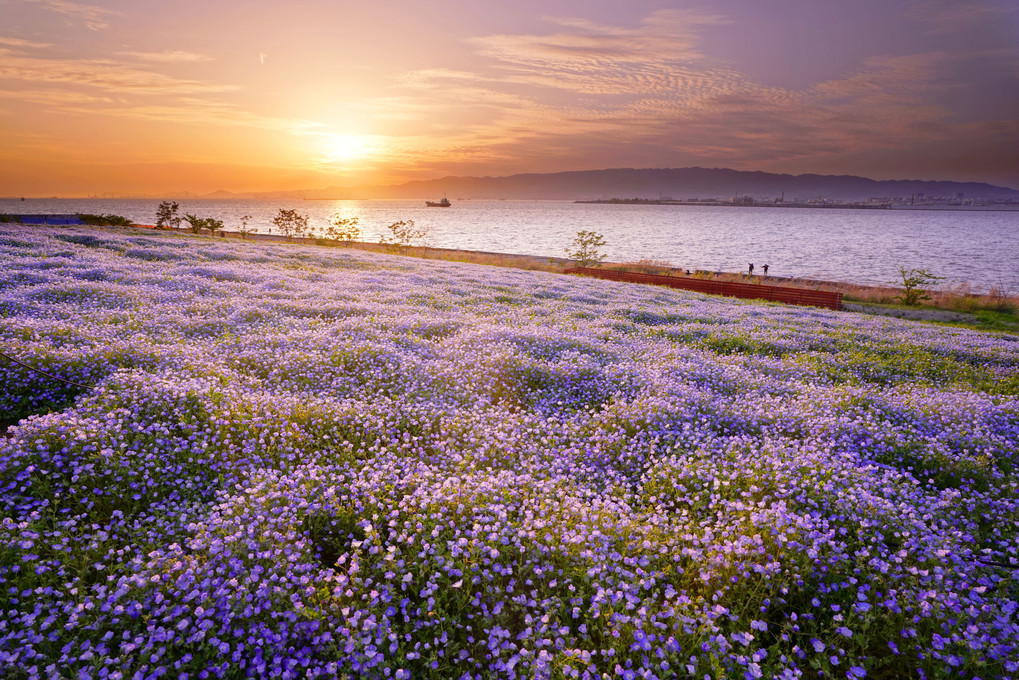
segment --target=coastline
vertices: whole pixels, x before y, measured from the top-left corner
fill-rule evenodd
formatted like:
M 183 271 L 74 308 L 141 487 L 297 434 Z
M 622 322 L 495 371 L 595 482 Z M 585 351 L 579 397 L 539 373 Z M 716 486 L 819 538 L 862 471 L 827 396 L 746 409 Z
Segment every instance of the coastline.
M 687 274 L 685 270 L 652 262 L 603 262 L 602 267 L 637 272 L 709 278 L 723 282 L 781 286 L 841 293 L 843 297 L 841 310 L 892 318 L 960 325 L 987 330 L 987 321 L 977 314 L 983 308 L 994 306 L 993 296 L 973 294 L 965 291 L 932 291 L 931 305 L 916 307 L 906 307 L 893 302 L 903 291 L 893 286 L 876 286 L 849 282 L 787 277 L 751 275 L 731 272 L 695 272 Z M 223 231 L 220 238 L 297 244 L 356 249 L 414 257 L 565 274 L 565 270 L 576 263 L 566 258 L 422 246 L 395 246 L 364 241 L 334 242 L 308 237 L 293 238 L 272 234 L 249 233 L 243 236 L 237 232 Z M 1007 295 L 997 299 L 997 307 L 1014 317 L 1019 306 L 1019 296 Z M 993 320 L 991 330 L 1019 331 L 1019 322 Z M 155 229 L 153 225 L 133 225 L 138 228 Z M 190 234 L 190 229 L 178 228 L 179 232 Z M 972 308 L 959 310 L 959 306 Z
M 924 306 L 907 307 L 895 302 L 903 290 L 890 286 L 877 286 L 850 282 L 788 277 L 750 275 L 737 272 L 687 271 L 659 261 L 642 260 L 634 262 L 602 262 L 602 268 L 641 273 L 708 279 L 724 283 L 778 286 L 839 293 L 843 295 L 842 310 L 903 319 L 961 325 L 982 330 L 1019 331 L 1019 319 L 1015 318 L 1019 305 L 1019 297 L 1009 291 L 1005 294 L 973 294 L 964 286 L 951 290 L 931 290 L 932 299 Z M 251 233 L 243 234 L 233 231 L 221 231 L 217 237 L 234 241 L 247 240 L 281 244 L 295 244 L 335 248 L 354 248 L 360 250 L 413 257 L 564 274 L 575 263 L 567 258 L 447 248 L 421 245 L 398 246 L 366 241 L 337 242 L 311 237 L 290 237 L 274 234 Z M 154 225 L 136 224 L 129 227 L 92 227 L 99 229 L 124 229 L 155 231 Z M 189 228 L 161 229 L 185 236 L 195 236 Z M 207 236 L 197 236 L 204 239 L 214 238 Z

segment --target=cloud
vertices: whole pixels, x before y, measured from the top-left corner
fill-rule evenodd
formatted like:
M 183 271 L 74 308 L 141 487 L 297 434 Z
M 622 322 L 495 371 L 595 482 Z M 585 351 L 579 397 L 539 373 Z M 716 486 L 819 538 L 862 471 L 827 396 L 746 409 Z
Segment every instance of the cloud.
M 1015 22 L 1018 9 L 1014 6 L 1007 7 L 1000 3 L 988 2 L 984 0 L 914 0 L 902 11 L 902 15 L 925 27 L 930 34 L 944 35 L 1004 22 Z
M 33 48 L 40 49 L 50 47 L 51 43 L 46 43 L 38 42 L 16 38 L 4 37 L 0 37 L 0 45 L 5 45 L 9 47 L 22 48 Z
M 956 118 L 950 106 L 953 69 L 964 56 L 948 51 L 866 58 L 845 76 L 800 89 L 768 86 L 702 53 L 698 34 L 706 27 L 726 23 L 720 16 L 673 11 L 654 12 L 636 28 L 604 26 L 584 20 L 555 19 L 549 34 L 499 35 L 470 39 L 480 58 L 472 70 L 424 69 L 407 73 L 399 82 L 407 101 L 426 116 L 402 142 L 408 168 L 456 166 L 458 171 L 515 172 L 558 164 L 560 169 L 639 163 L 650 165 L 701 164 L 750 168 L 849 157 L 862 153 L 923 149 L 932 140 L 1005 139 L 1008 133 L 985 125 L 973 127 Z
M 284 132 L 297 135 L 311 134 L 324 126 L 320 122 L 301 119 L 292 119 L 264 116 L 238 109 L 230 105 L 199 99 L 186 98 L 167 104 L 154 104 L 120 105 L 104 110 L 105 114 L 141 120 L 146 120 L 164 123 L 178 123 L 199 125 L 240 126 Z M 93 107 L 88 107 L 82 113 L 97 113 Z
M 705 58 L 699 49 L 699 32 L 705 27 L 726 22 L 720 15 L 689 10 L 663 10 L 651 14 L 636 29 L 606 26 L 579 19 L 555 19 L 550 21 L 568 30 L 545 35 L 494 35 L 470 40 L 482 56 L 495 60 L 511 82 L 577 91 L 592 94 L 621 94 L 675 87 L 676 83 L 689 75 L 693 64 L 704 66 Z M 720 69 L 716 76 L 722 76 L 725 71 Z
M 491 79 L 481 77 L 477 73 L 466 71 L 461 71 L 443 68 L 433 68 L 411 71 L 398 77 L 399 84 L 407 88 L 427 90 L 445 89 L 450 86 L 461 87 L 466 83 L 479 82 L 491 82 Z
M 60 83 L 97 88 L 112 92 L 151 94 L 178 94 L 204 92 L 223 92 L 238 89 L 233 86 L 203 83 L 198 81 L 175 78 L 151 71 L 140 69 L 109 60 L 67 60 L 10 56 L 0 61 L 0 78 L 33 82 Z
M 121 55 L 133 57 L 145 61 L 160 63 L 186 63 L 211 61 L 211 57 L 204 55 L 187 51 L 173 50 L 166 50 L 155 52 L 120 52 Z
M 66 89 L 33 89 L 29 90 L 0 90 L 0 97 L 20 102 L 46 106 L 48 110 L 74 114 L 110 116 L 163 123 L 174 123 L 194 125 L 239 126 L 284 132 L 296 135 L 316 134 L 324 125 L 315 121 L 264 116 L 239 109 L 229 104 L 194 97 L 180 96 L 161 103 L 129 102 L 122 96 L 98 96 Z
M 36 90 L 20 90 L 0 89 L 0 98 L 5 98 L 15 100 L 19 102 L 52 106 L 85 105 L 107 105 L 115 103 L 115 98 L 97 96 L 70 90 L 58 89 Z
M 72 19 L 82 21 L 86 27 L 92 30 L 102 30 L 109 27 L 109 18 L 120 13 L 111 10 L 91 5 L 64 0 L 23 0 L 31 4 L 34 4 Z
M 107 59 L 86 60 L 37 58 L 16 54 L 0 47 L 0 80 L 7 80 L 0 92 L 0 99 L 37 105 L 47 112 L 88 116 L 114 117 L 142 121 L 200 126 L 221 126 L 254 128 L 300 136 L 312 135 L 324 126 L 316 121 L 260 115 L 230 101 L 229 96 L 241 89 L 237 86 L 172 77 L 153 70 Z M 169 51 L 153 53 L 131 54 L 136 57 L 150 56 L 158 64 L 193 61 L 192 53 Z

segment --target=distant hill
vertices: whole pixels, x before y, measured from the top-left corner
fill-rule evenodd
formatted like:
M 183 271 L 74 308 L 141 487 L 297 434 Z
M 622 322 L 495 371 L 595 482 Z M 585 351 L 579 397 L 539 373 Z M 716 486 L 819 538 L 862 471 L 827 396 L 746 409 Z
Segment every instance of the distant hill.
M 387 186 L 331 187 L 317 190 L 247 194 L 242 196 L 265 198 L 437 198 L 444 194 L 455 200 L 459 198 L 484 199 L 561 199 L 584 200 L 608 198 L 711 198 L 728 199 L 740 193 L 762 201 L 783 196 L 788 200 L 807 200 L 820 197 L 848 201 L 860 201 L 876 197 L 904 197 L 923 194 L 927 197 L 954 197 L 960 193 L 967 199 L 998 200 L 1019 200 L 1019 190 L 984 183 L 910 180 L 875 180 L 857 176 L 804 174 L 794 175 L 715 168 L 692 167 L 657 169 L 612 169 L 538 174 L 532 173 L 498 177 L 447 177 Z M 216 192 L 215 197 L 226 197 L 227 192 Z

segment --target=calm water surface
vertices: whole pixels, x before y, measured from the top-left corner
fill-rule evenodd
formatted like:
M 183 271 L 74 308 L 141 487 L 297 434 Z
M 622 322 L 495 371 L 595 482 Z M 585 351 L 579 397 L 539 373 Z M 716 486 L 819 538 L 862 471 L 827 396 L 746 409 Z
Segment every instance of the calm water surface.
M 946 285 L 965 283 L 980 291 L 999 285 L 1019 286 L 1019 212 L 976 212 L 797 209 L 578 204 L 564 201 L 457 201 L 448 209 L 428 208 L 419 200 L 322 201 L 282 200 L 181 200 L 180 211 L 222 219 L 230 231 L 240 226 L 240 216 L 251 215 L 250 225 L 265 234 L 279 208 L 294 209 L 309 216 L 311 227 L 324 227 L 334 214 L 358 218 L 365 240 L 377 240 L 392 222 L 410 219 L 430 232 L 430 245 L 505 253 L 561 256 L 579 230 L 593 230 L 603 235 L 607 243 L 603 250 L 613 262 L 654 258 L 690 269 L 745 271 L 749 261 L 755 264 L 757 273 L 768 262 L 771 275 L 803 277 L 880 284 L 895 281 L 899 267 L 924 268 L 947 279 Z M 154 223 L 158 200 L 98 199 L 31 199 L 24 201 L 0 200 L 0 213 L 115 213 L 141 223 Z

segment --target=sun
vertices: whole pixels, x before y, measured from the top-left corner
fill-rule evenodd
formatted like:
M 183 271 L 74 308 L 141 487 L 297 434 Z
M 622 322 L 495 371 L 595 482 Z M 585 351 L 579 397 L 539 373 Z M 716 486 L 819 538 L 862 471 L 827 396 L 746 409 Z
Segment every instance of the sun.
M 327 161 L 332 162 L 339 162 L 355 160 L 371 155 L 377 151 L 379 145 L 373 137 L 366 135 L 330 135 L 325 138 L 323 145 L 323 152 Z

